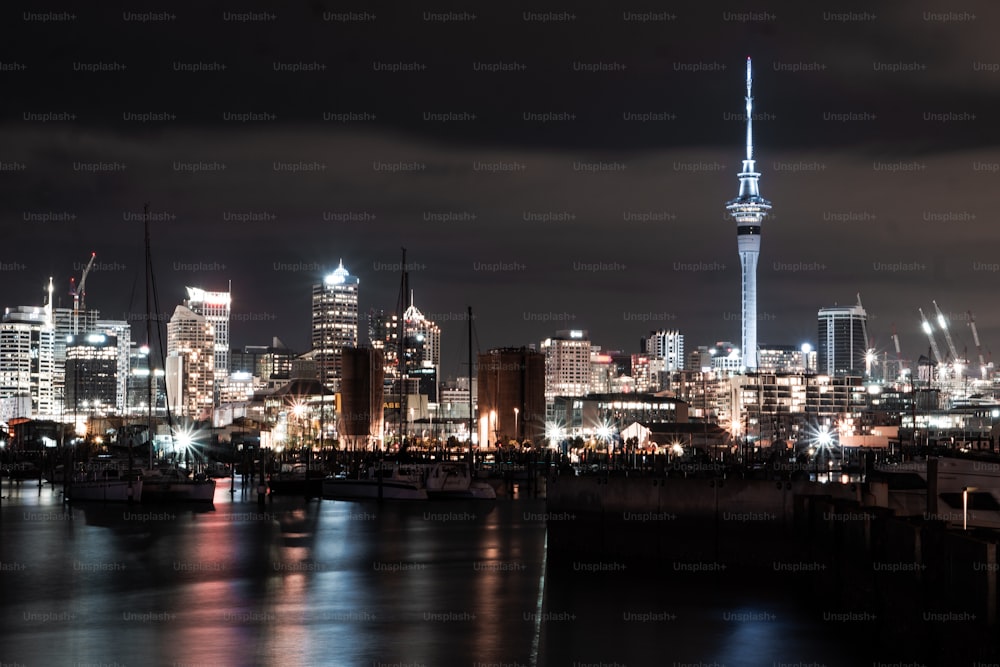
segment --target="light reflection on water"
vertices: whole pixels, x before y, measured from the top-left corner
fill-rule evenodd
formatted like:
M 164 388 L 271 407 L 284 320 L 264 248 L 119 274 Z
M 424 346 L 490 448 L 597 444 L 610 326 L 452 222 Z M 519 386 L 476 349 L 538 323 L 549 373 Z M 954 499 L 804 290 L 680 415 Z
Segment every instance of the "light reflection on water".
M 635 665 L 694 659 L 731 665 L 771 663 L 770 657 L 791 658 L 802 627 L 786 604 L 769 601 L 783 615 L 778 623 L 752 625 L 721 622 L 719 612 L 727 607 L 691 588 L 666 590 L 643 576 L 544 574 L 545 523 L 525 520 L 525 512 L 542 512 L 543 502 L 530 500 L 463 503 L 385 504 L 277 499 L 259 511 L 253 495 L 230 498 L 227 485 L 219 485 L 214 508 L 137 507 L 88 505 L 64 508 L 56 491 L 4 486 L 0 520 L 0 587 L 0 663 L 210 664 L 461 665 L 484 664 L 553 665 L 600 660 Z M 676 609 L 678 622 L 640 624 L 621 621 L 624 609 Z M 827 652 L 826 665 L 838 664 L 828 645 L 804 642 L 806 652 Z M 540 612 L 574 612 L 574 622 L 541 620 Z

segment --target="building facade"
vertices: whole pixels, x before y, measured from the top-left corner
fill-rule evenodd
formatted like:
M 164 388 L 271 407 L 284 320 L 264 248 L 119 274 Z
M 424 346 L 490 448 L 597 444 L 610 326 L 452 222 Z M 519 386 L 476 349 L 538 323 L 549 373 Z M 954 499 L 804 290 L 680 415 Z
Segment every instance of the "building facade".
M 186 287 L 188 297 L 184 303 L 191 311 L 204 317 L 212 325 L 214 334 L 214 380 L 217 385 L 222 384 L 227 378 L 230 371 L 230 332 L 231 310 L 231 290 L 223 292 L 210 292 L 200 288 Z
M 45 307 L 23 307 L 7 308 L 0 323 L 0 399 L 11 407 L 4 412 L 23 412 L 30 399 L 30 414 L 12 414 L 8 417 L 57 418 L 58 412 L 54 389 L 54 347 L 55 333 L 50 309 Z
M 321 381 L 330 389 L 336 391 L 342 374 L 342 349 L 358 346 L 358 301 L 359 279 L 349 273 L 341 261 L 336 270 L 324 277 L 322 282 L 312 286 L 312 319 L 311 344 Z
M 550 402 L 557 396 L 581 396 L 590 392 L 591 382 L 591 358 L 592 346 L 586 330 L 562 330 L 556 332 L 556 336 L 543 340 L 539 348 L 545 359 L 545 399 Z
M 481 448 L 507 443 L 512 439 L 522 442 L 528 439 L 536 444 L 545 433 L 546 391 L 546 356 L 526 348 L 498 348 L 479 355 L 477 391 L 478 397 L 478 442 Z M 587 370 L 589 374 L 589 357 Z
M 214 370 L 215 354 L 214 328 L 207 318 L 182 305 L 178 305 L 167 326 L 167 351 L 165 376 L 168 405 L 175 415 L 199 419 L 207 418 L 215 402 L 215 374 Z
M 866 314 L 864 308 L 859 306 L 823 308 L 818 311 L 818 340 L 817 369 L 820 374 L 843 376 L 848 375 L 863 375 L 865 368 L 865 357 L 867 346 Z
M 66 343 L 65 376 L 66 397 L 64 411 L 76 415 L 96 415 L 119 414 L 119 377 L 128 373 L 121 370 L 118 340 L 116 336 L 100 333 L 90 333 L 70 336 Z

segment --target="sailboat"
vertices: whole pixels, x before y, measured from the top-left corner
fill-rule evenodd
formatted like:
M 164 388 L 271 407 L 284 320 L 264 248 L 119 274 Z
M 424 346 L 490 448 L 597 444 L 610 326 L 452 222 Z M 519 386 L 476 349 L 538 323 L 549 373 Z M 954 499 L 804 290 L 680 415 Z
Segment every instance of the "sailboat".
M 66 485 L 66 499 L 72 501 L 133 502 L 142 501 L 143 481 L 140 474 L 119 467 L 114 461 L 103 465 L 97 464 L 80 465 L 70 473 Z
M 152 411 L 155 400 L 153 389 L 153 371 L 151 361 L 149 367 L 147 417 L 149 456 L 149 467 L 143 477 L 143 502 L 151 503 L 168 502 L 213 502 L 216 488 L 216 480 L 202 473 L 194 474 L 190 471 L 175 465 L 155 467 L 153 460 L 153 426 Z M 152 359 L 152 339 L 151 332 L 153 313 L 159 311 L 155 290 L 151 255 L 149 207 L 147 203 L 144 210 L 146 285 L 146 330 L 149 353 L 148 359 Z M 168 400 L 167 411 L 167 420 L 173 432 L 173 427 Z M 162 354 L 163 347 L 161 339 L 159 347 L 162 367 L 163 363 Z M 161 335 L 158 327 L 157 336 Z M 172 433 L 172 437 L 177 438 L 176 434 Z

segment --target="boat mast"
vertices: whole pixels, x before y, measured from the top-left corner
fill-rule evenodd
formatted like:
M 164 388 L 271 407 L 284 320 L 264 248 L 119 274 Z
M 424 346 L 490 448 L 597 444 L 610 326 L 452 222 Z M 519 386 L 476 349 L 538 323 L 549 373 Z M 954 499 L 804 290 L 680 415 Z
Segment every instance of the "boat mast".
M 144 217 L 145 283 L 146 331 L 147 363 L 147 443 L 149 450 L 149 468 L 153 468 L 153 430 L 152 409 L 154 397 L 153 381 L 152 344 L 151 330 L 152 326 L 151 297 L 151 269 L 150 233 L 149 222 L 150 218 L 148 201 L 144 206 Z
M 469 445 L 469 457 L 470 475 L 473 475 L 474 465 L 474 457 L 472 436 L 474 423 L 472 386 L 473 372 L 472 341 L 473 341 L 472 328 L 472 309 L 469 305 L 467 308 L 468 322 L 468 367 L 469 417 L 468 433 Z
M 406 296 L 408 292 L 408 277 L 406 269 L 406 248 L 402 247 L 401 286 L 398 300 L 397 339 L 398 398 L 399 414 L 398 418 L 400 439 L 400 454 L 407 445 L 404 428 L 408 428 L 409 424 L 404 414 L 405 410 L 403 403 L 405 379 L 406 375 L 405 371 L 406 367 L 404 354 L 405 348 L 404 339 L 405 333 L 404 320 Z

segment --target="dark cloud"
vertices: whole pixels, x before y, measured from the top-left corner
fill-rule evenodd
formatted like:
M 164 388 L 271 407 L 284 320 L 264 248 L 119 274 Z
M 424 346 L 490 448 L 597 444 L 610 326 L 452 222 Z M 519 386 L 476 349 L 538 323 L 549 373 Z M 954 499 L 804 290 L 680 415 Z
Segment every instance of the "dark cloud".
M 472 10 L 379 5 L 350 10 L 324 3 L 277 10 L 210 4 L 170 9 L 177 19 L 144 23 L 123 20 L 124 7 L 79 11 L 75 21 L 25 21 L 26 7 L 6 10 L 13 30 L 0 61 L 28 67 L 0 72 L 6 87 L 1 162 L 25 165 L 0 171 L 0 262 L 7 266 L 0 291 L 4 305 L 38 302 L 50 274 L 62 291 L 92 250 L 108 265 L 88 279 L 88 302 L 109 315 L 142 308 L 142 225 L 134 218 L 147 200 L 162 218 L 152 225 L 161 303 L 168 310 L 183 297 L 183 285 L 234 286 L 235 310 L 249 316 L 232 327 L 234 344 L 263 343 L 275 334 L 302 351 L 308 343 L 310 285 L 340 260 L 361 279 L 361 309 L 396 307 L 400 246 L 408 247 L 417 305 L 442 319 L 446 375 L 458 373 L 465 354 L 464 311 L 474 306 L 481 346 L 533 343 L 565 326 L 585 328 L 606 348 L 636 350 L 638 337 L 656 326 L 681 329 L 690 345 L 739 338 L 739 275 L 733 224 L 724 218 L 724 203 L 735 195 L 743 135 L 742 71 L 745 55 L 754 55 L 757 153 L 762 191 L 775 205 L 765 225 L 759 271 L 760 341 L 792 344 L 815 337 L 817 307 L 863 299 L 873 317 L 870 333 L 885 346 L 895 322 L 910 358 L 925 348 L 915 310 L 935 300 L 958 321 L 974 310 L 984 342 L 1000 339 L 1000 317 L 992 310 L 999 272 L 993 211 L 1000 167 L 995 116 L 1000 50 L 989 31 L 998 10 L 983 1 L 957 11 L 905 5 L 867 10 L 875 20 L 845 19 L 840 9 L 780 4 L 749 10 L 737 3 L 674 10 L 664 21 L 624 21 L 622 13 L 644 7 L 578 9 L 569 21 L 525 21 L 523 13 L 551 11 L 525 4 L 477 10 L 475 21 L 425 21 L 423 12 Z M 224 13 L 273 11 L 277 20 L 243 23 L 222 20 Z M 428 66 L 416 72 L 377 72 L 372 63 L 416 63 Z M 74 63 L 126 63 L 121 72 L 74 71 Z M 324 18 L 343 11 L 369 11 L 376 20 L 354 23 Z M 176 70 L 175 63 L 226 64 L 226 70 L 195 73 Z M 524 71 L 476 72 L 475 63 L 526 65 Z M 326 69 L 293 73 L 275 71 L 275 64 L 326 65 Z M 225 114 L 274 113 L 274 120 L 225 121 Z M 25 214 L 71 213 L 75 220 L 40 222 Z M 73 120 L 42 122 L 23 115 L 66 112 Z M 573 63 L 626 67 L 617 71 L 581 72 Z M 623 113 L 661 113 L 642 123 Z M 146 122 L 124 118 L 159 113 Z

